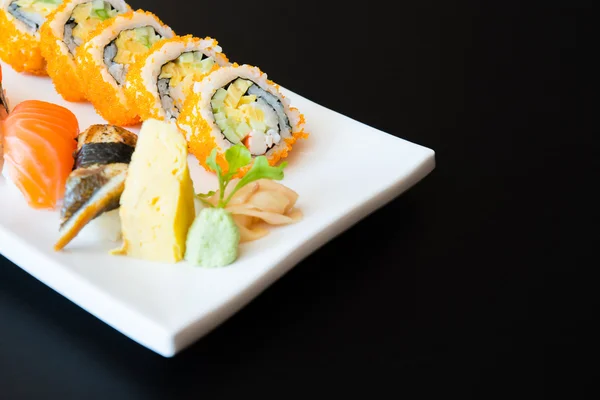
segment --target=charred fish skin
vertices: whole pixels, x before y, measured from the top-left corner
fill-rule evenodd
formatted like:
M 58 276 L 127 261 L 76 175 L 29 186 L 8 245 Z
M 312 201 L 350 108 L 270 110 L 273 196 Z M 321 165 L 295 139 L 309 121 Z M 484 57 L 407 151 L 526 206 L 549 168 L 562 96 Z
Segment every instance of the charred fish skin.
M 112 179 L 120 174 L 126 172 L 128 164 L 122 163 L 79 169 L 72 172 L 67 181 L 65 195 L 61 212 L 60 228 L 62 229 L 78 210 L 85 206 L 88 201 Z M 117 195 L 116 198 L 111 200 L 108 204 L 90 219 L 94 219 L 102 213 L 118 208 L 119 202 L 119 198 Z
M 97 124 L 91 126 L 85 131 L 78 136 L 78 150 L 82 148 L 85 145 L 95 143 L 122 143 L 135 148 L 137 141 L 137 136 L 131 132 L 123 128 L 116 126 L 105 124 Z
M 114 164 L 82 169 L 83 174 L 74 179 L 79 181 L 78 189 L 72 193 L 79 193 L 69 198 L 68 203 L 63 209 L 63 216 L 59 230 L 60 236 L 54 247 L 55 251 L 61 250 L 91 221 L 106 212 L 117 209 L 120 205 L 120 198 L 124 188 L 128 164 Z

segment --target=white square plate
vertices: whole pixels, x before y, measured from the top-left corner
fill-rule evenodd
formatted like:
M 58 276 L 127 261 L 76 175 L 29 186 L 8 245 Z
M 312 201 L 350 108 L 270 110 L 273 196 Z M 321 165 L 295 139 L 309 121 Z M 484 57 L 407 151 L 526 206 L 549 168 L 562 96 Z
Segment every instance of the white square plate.
M 173 266 L 108 255 L 108 251 L 120 244 L 109 241 L 98 241 L 92 228 L 85 230 L 61 252 L 54 252 L 52 248 L 57 237 L 59 217 L 58 211 L 40 211 L 29 208 L 21 195 L 8 179 L 0 177 L 0 252 L 30 274 L 89 312 L 137 342 L 166 357 L 171 357 L 197 340 L 239 310 L 301 260 L 337 235 L 408 189 L 435 168 L 434 151 L 374 129 L 316 104 L 283 88 L 283 92 L 305 116 L 310 139 L 300 141 L 291 154 L 283 183 L 299 193 L 298 207 L 304 212 L 304 220 L 294 225 L 273 229 L 267 237 L 241 246 L 240 256 L 234 264 L 220 269 L 204 269 L 182 262 Z M 19 74 L 3 62 L 3 82 L 11 107 L 26 99 L 44 100 L 65 106 L 77 115 L 82 131 L 92 124 L 105 122 L 89 104 L 67 103 L 56 93 L 50 79 Z M 190 157 L 192 176 L 197 192 L 215 189 L 216 179 L 199 167 L 196 160 Z

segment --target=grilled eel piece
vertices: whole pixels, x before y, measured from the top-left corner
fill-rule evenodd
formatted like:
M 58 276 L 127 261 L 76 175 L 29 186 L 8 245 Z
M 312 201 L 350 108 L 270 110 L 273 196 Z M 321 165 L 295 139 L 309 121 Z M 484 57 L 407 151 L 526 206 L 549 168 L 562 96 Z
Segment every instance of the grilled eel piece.
M 130 161 L 137 142 L 137 136 L 131 132 L 120 127 L 109 125 L 92 125 L 78 136 L 78 144 L 75 159 L 74 169 L 67 179 L 65 194 L 61 211 L 59 238 L 54 247 L 57 252 L 62 249 L 91 221 L 104 213 L 118 208 L 121 195 L 124 189 L 125 178 Z

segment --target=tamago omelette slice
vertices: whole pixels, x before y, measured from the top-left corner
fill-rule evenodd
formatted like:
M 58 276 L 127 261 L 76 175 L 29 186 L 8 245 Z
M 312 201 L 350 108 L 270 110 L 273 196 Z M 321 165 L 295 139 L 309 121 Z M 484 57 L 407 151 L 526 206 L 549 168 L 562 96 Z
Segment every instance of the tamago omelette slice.
M 123 246 L 112 253 L 153 261 L 175 263 L 183 259 L 185 252 L 186 234 L 195 217 L 194 189 L 187 163 L 187 144 L 184 137 L 173 123 L 162 122 L 158 120 L 150 119 L 143 123 L 135 150 L 132 156 L 125 183 L 125 187 L 120 200 L 120 213 L 123 237 Z

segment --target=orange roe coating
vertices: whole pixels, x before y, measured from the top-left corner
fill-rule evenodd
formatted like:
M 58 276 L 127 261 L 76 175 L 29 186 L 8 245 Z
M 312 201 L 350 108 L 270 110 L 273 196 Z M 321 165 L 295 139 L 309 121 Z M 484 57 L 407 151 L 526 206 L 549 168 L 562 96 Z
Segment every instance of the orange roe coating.
M 74 0 L 65 0 L 53 11 L 48 15 L 45 22 L 40 28 L 40 42 L 41 52 L 47 63 L 46 71 L 51 78 L 57 91 L 65 100 L 75 102 L 81 102 L 86 100 L 85 94 L 79 79 L 75 62 L 73 55 L 69 52 L 65 45 L 59 44 L 65 40 L 53 32 L 51 25 L 55 18 L 60 15 L 64 15 L 65 12 L 72 13 L 76 6 L 83 3 L 73 4 Z M 129 5 L 127 10 L 130 10 Z
M 133 64 L 130 67 L 125 86 L 125 91 L 128 101 L 131 106 L 140 117 L 142 121 L 149 119 L 155 119 L 164 120 L 165 116 L 162 110 L 162 106 L 157 107 L 157 100 L 160 105 L 160 102 L 155 94 L 147 89 L 144 83 L 141 72 L 145 65 L 155 62 L 154 57 L 163 47 L 169 43 L 178 42 L 187 46 L 194 43 L 200 44 L 200 39 L 191 35 L 177 36 L 172 38 L 158 41 L 151 48 L 146 55 L 139 59 Z M 215 56 L 220 58 L 223 63 L 229 62 L 224 53 L 219 53 Z M 221 67 L 216 62 L 210 71 L 205 76 Z M 219 45 L 217 41 L 207 36 L 205 40 L 213 40 L 215 46 Z
M 54 39 L 42 37 L 42 53 L 47 61 L 47 73 L 51 78 L 57 92 L 66 100 L 72 102 L 82 102 L 86 100 L 84 92 L 80 85 L 75 64 L 71 55 L 62 53 L 56 44 L 55 46 Z
M 81 86 L 87 98 L 94 106 L 99 115 L 112 125 L 127 126 L 136 125 L 141 121 L 135 110 L 129 106 L 124 92 L 124 88 L 119 86 L 109 74 L 102 58 L 100 59 L 101 65 L 96 64 L 92 53 L 95 49 L 92 45 L 92 40 L 107 29 L 111 29 L 116 19 L 133 19 L 136 15 L 145 14 L 157 20 L 161 26 L 167 27 L 153 13 L 139 10 L 127 12 L 101 22 L 90 34 L 86 43 L 77 49 L 75 59 Z M 104 74 L 111 79 L 109 83 L 104 78 Z M 139 59 L 135 58 L 134 63 Z
M 38 35 L 35 35 L 21 31 L 15 24 L 16 20 L 11 21 L 7 15 L 7 11 L 3 9 L 0 12 L 0 58 L 18 72 L 25 72 L 35 75 L 46 76 L 46 63 L 41 53 L 39 39 Z
M 99 67 L 96 63 L 91 53 L 87 49 L 87 44 L 85 48 L 77 51 L 77 70 L 80 77 L 80 81 L 88 100 L 92 103 L 98 114 L 110 124 L 121 126 L 127 126 L 134 125 L 140 122 L 139 117 L 128 107 L 127 102 L 123 103 L 119 94 L 122 89 L 105 80 L 102 74 L 102 70 L 106 67 Z
M 205 161 L 212 151 L 217 145 L 214 139 L 211 135 L 211 127 L 200 114 L 198 105 L 200 101 L 201 95 L 193 92 L 186 100 L 184 105 L 177 120 L 177 126 L 187 133 L 186 138 L 188 142 L 189 152 L 195 156 L 206 171 L 210 171 Z M 218 151 L 217 160 L 218 165 L 225 171 L 227 167 L 227 163 L 222 153 Z
M 71 1 L 65 1 L 49 14 L 45 22 L 40 28 L 40 44 L 41 52 L 47 63 L 47 73 L 51 78 L 56 90 L 65 100 L 73 102 L 81 102 L 87 100 L 77 77 L 77 69 L 73 58 L 70 52 L 65 53 L 59 43 L 63 41 L 63 38 L 56 36 L 52 30 L 50 25 L 56 15 L 63 14 Z
M 202 117 L 199 106 L 201 95 L 200 93 L 192 93 L 187 99 L 177 121 L 179 128 L 185 133 L 187 133 L 189 152 L 197 158 L 201 166 L 206 170 L 212 172 L 205 162 L 212 151 L 217 145 L 211 133 L 212 131 L 211 125 Z M 267 157 L 269 163 L 272 167 L 280 161 L 287 157 L 293 146 L 298 139 L 306 139 L 310 135 L 303 129 L 305 121 L 305 116 L 299 113 L 299 120 L 298 124 L 300 130 L 292 132 L 292 136 L 284 139 L 285 145 L 280 148 Z M 225 174 L 228 168 L 228 164 L 224 156 L 224 150 L 218 149 L 216 161 Z M 235 175 L 235 178 L 240 178 L 251 168 L 252 163 L 241 169 L 239 173 Z M 290 107 L 290 110 L 298 111 L 296 108 Z

